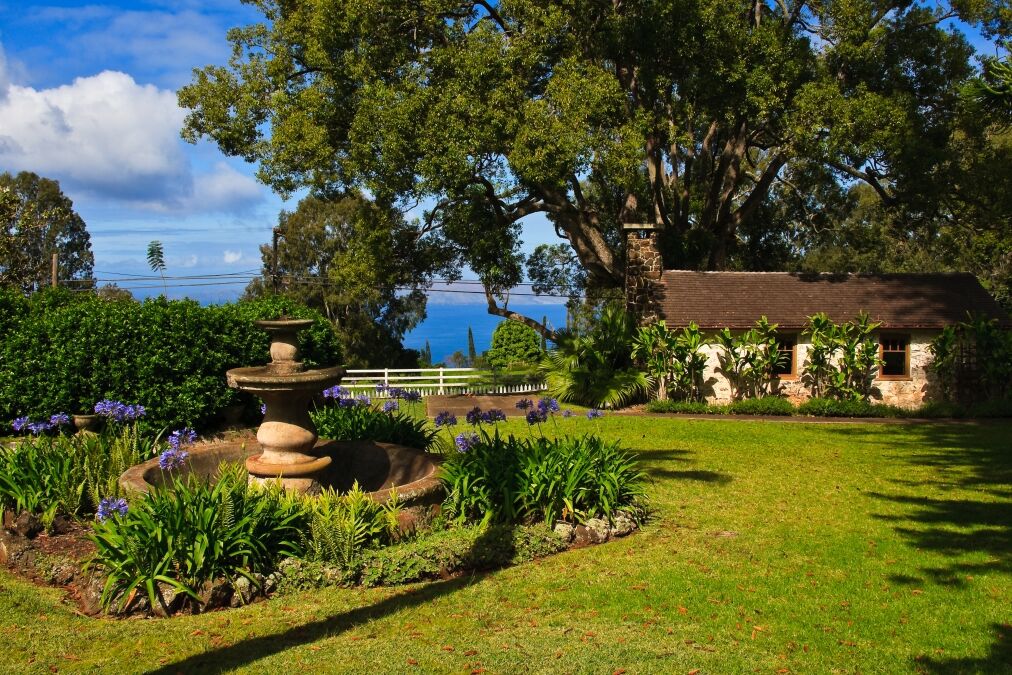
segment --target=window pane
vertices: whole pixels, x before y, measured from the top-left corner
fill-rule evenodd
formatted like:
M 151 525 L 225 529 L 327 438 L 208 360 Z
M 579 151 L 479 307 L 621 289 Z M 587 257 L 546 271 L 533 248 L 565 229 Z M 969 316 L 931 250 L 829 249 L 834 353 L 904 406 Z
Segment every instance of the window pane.
M 883 360 L 882 371 L 882 375 L 897 376 L 906 375 L 906 355 L 905 351 L 884 351 L 882 356 Z

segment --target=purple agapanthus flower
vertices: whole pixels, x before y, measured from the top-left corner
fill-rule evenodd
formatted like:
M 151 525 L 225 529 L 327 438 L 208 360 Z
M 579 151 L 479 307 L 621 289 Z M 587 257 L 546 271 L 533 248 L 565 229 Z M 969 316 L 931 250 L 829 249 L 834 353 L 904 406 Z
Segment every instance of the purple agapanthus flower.
M 472 433 L 464 432 L 455 437 L 454 441 L 458 452 L 464 453 L 471 449 L 476 444 L 479 442 L 478 434 L 471 432 Z
M 481 414 L 481 422 L 486 423 L 493 424 L 497 422 L 506 420 L 506 415 L 501 409 L 491 409 Z
M 573 411 L 569 409 L 564 409 L 562 412 L 562 416 L 565 418 L 569 418 L 573 416 Z
M 479 407 L 476 406 L 467 412 L 465 418 L 468 424 L 477 425 L 481 423 L 482 411 Z
M 559 405 L 557 400 L 553 398 L 541 398 L 537 403 L 537 407 L 540 412 L 546 415 L 550 413 L 558 412 L 560 410 Z
M 126 500 L 122 498 L 107 497 L 101 500 L 98 507 L 96 516 L 99 521 L 105 521 L 111 517 L 116 516 L 125 516 L 128 511 L 128 505 Z
M 525 417 L 528 424 L 531 425 L 535 424 L 539 424 L 547 420 L 547 414 L 539 410 L 534 409 L 527 412 Z
M 379 383 L 375 385 L 375 390 L 377 394 L 381 394 L 389 390 L 389 385 L 385 383 Z
M 69 425 L 71 421 L 70 416 L 65 413 L 62 412 L 51 415 L 49 422 L 50 428 L 56 428 L 65 425 Z
M 520 410 L 527 410 L 532 408 L 534 404 L 530 399 L 522 399 L 517 402 L 515 407 Z
M 384 403 L 383 407 L 383 411 L 387 413 L 391 413 L 399 410 L 399 402 L 396 400 L 389 400 Z
M 197 435 L 195 430 L 185 427 L 185 428 L 173 431 L 168 438 L 168 443 L 172 449 L 179 451 L 181 447 L 193 443 L 196 439 Z
M 265 403 L 261 403 L 260 408 L 261 415 L 265 415 L 267 410 L 267 407 Z
M 454 426 L 458 423 L 455 415 L 447 411 L 444 411 L 437 414 L 434 421 L 435 427 L 448 426 Z
M 30 418 L 26 416 L 22 416 L 17 418 L 13 420 L 12 425 L 13 431 L 20 432 L 27 428 L 30 422 Z
M 337 399 L 346 398 L 351 396 L 351 392 L 345 388 L 339 385 L 334 385 L 333 387 L 323 390 L 322 395 L 326 398 L 330 398 Z
M 411 390 L 403 391 L 401 398 L 408 402 L 416 402 L 421 400 L 422 396 L 420 392 Z
M 603 416 L 603 412 L 598 409 L 594 408 L 587 411 L 586 415 L 588 419 L 592 419 L 599 418 Z
M 146 411 L 143 405 L 128 405 L 118 401 L 104 399 L 96 404 L 94 408 L 96 414 L 103 416 L 115 422 L 121 422 L 134 421 L 144 416 Z
M 371 399 L 366 393 L 361 393 L 355 397 L 356 402 L 360 405 L 367 406 L 371 405 Z
M 50 430 L 52 428 L 48 422 L 45 421 L 41 422 L 29 422 L 26 426 L 27 430 L 34 435 L 39 435 L 45 432 Z
M 189 454 L 186 450 L 176 449 L 170 447 L 159 455 L 159 465 L 162 470 L 170 470 L 182 466 L 188 458 Z

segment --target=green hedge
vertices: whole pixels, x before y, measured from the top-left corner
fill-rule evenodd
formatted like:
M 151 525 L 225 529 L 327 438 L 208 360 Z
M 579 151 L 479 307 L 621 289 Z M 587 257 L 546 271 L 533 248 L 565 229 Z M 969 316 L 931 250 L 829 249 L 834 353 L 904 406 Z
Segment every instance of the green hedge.
M 913 410 L 890 405 L 860 401 L 853 401 L 818 398 L 809 399 L 796 407 L 788 400 L 777 397 L 765 397 L 757 399 L 748 399 L 725 405 L 678 401 L 652 401 L 646 406 L 649 412 L 666 413 L 722 415 L 727 414 L 752 415 L 772 415 L 785 416 L 794 415 L 824 417 L 909 418 L 919 419 L 1012 417 L 1012 401 L 1006 400 L 991 401 L 970 406 L 962 406 L 946 402 L 928 402 Z
M 285 314 L 295 317 L 315 319 L 315 324 L 299 336 L 305 360 L 310 366 L 339 364 L 341 351 L 331 325 L 319 313 L 279 297 L 204 307 L 191 300 L 150 299 L 143 302 L 102 300 L 92 295 L 53 289 L 27 297 L 0 290 L 0 424 L 19 416 L 44 417 L 59 411 L 70 413 L 88 412 L 103 397 L 146 406 L 145 426 L 156 427 L 207 426 L 221 409 L 236 402 L 236 392 L 227 388 L 224 373 L 228 368 L 263 364 L 269 361 L 269 337 L 252 322 Z

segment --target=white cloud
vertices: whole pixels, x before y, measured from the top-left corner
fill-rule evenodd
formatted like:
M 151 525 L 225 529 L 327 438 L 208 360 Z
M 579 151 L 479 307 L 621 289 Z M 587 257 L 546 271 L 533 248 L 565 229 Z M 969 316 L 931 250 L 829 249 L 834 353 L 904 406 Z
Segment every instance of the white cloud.
M 175 261 L 175 265 L 179 267 L 186 268 L 191 268 L 195 267 L 198 263 L 198 258 L 196 254 L 191 254 Z
M 225 264 L 233 264 L 238 262 L 242 259 L 243 255 L 241 251 L 224 250 L 223 260 Z
M 139 85 L 129 74 L 105 70 L 94 76 L 77 78 L 71 84 L 45 89 L 8 84 L 6 98 L 0 97 L 0 169 L 13 171 L 28 170 L 59 180 L 75 199 L 78 194 L 156 211 L 177 213 L 239 210 L 262 200 L 266 189 L 221 161 L 208 172 L 196 177 L 178 134 L 185 114 L 178 106 L 173 92 L 150 85 Z

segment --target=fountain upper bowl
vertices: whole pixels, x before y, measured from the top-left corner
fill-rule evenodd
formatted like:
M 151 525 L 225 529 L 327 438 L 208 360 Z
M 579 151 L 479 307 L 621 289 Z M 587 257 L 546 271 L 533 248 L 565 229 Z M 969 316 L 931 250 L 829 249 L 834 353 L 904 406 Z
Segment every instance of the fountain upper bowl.
M 225 373 L 229 387 L 239 388 L 256 393 L 258 391 L 286 391 L 307 390 L 320 391 L 339 382 L 346 372 L 345 367 L 337 366 L 329 368 L 308 370 L 292 370 L 276 367 L 276 363 L 262 366 L 234 368 Z

